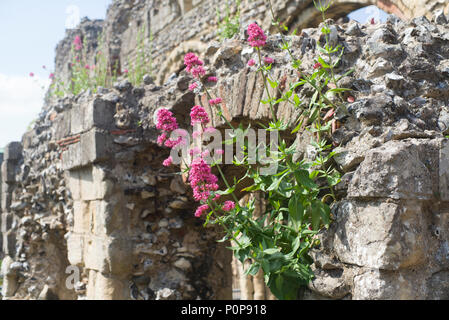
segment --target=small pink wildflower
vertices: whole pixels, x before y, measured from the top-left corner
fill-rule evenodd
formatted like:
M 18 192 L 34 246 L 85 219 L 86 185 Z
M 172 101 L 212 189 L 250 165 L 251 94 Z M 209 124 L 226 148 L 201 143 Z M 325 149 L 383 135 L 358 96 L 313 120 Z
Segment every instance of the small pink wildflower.
M 90 66 L 86 64 L 84 68 L 88 70 L 90 69 Z
M 222 103 L 223 99 L 219 97 L 218 98 L 209 100 L 209 104 L 212 105 L 216 105 Z
M 41 67 L 44 69 L 46 69 L 46 66 L 44 65 Z
M 162 133 L 159 137 L 158 135 L 157 142 L 159 146 L 162 146 L 167 138 L 167 135 L 164 133 Z
M 201 157 L 205 158 L 206 157 L 210 154 L 210 151 L 208 150 L 206 150 L 201 153 Z
M 191 73 L 194 77 L 199 78 L 200 76 L 204 76 L 206 72 L 204 68 L 202 67 L 203 63 L 195 54 L 190 52 L 185 55 L 184 59 L 184 63 L 186 67 L 187 72 Z
M 185 139 L 181 136 L 176 139 L 177 140 L 173 140 L 167 139 L 165 142 L 165 146 L 171 148 L 173 148 L 178 145 L 185 145 Z
M 53 74 L 55 73 L 50 73 L 49 78 L 49 79 L 53 79 L 55 75 Z
M 318 69 L 322 68 L 322 67 L 321 63 L 317 62 L 318 63 L 315 63 L 313 67 L 314 69 Z
M 206 72 L 204 68 L 201 66 L 196 66 L 198 67 L 194 67 L 191 72 L 194 77 L 199 78 L 201 77 L 199 76 L 204 76 Z
M 222 206 L 222 210 L 226 212 L 234 209 L 235 207 L 235 203 L 232 201 L 225 201 L 224 205 Z
M 247 31 L 249 36 L 248 39 L 249 44 L 253 47 L 262 47 L 266 44 L 266 40 L 267 38 L 263 31 L 258 25 L 257 23 L 253 23 L 248 26 L 248 27 Z
M 123 73 L 128 74 L 129 70 L 128 69 L 124 69 Z
M 211 200 L 215 201 L 219 200 L 221 197 L 219 194 L 215 194 L 215 197 Z
M 32 72 L 30 72 L 29 75 L 30 77 L 34 77 L 34 73 Z
M 247 64 L 249 65 L 247 66 L 251 66 L 250 67 L 255 65 L 256 63 L 254 59 L 250 59 Z
M 75 50 L 78 51 L 82 49 L 82 42 L 80 36 L 76 36 L 73 42 L 74 46 L 75 46 Z
M 375 23 L 375 19 L 373 18 L 375 17 L 371 18 L 370 22 L 373 26 Z
M 163 161 L 163 166 L 168 167 L 171 165 L 172 165 L 173 161 L 172 157 L 170 155 L 168 158 Z
M 193 192 L 193 196 L 196 201 L 207 201 L 210 196 L 210 192 L 218 190 L 218 179 L 211 171 L 211 167 L 201 158 L 196 158 L 192 161 L 188 179 L 192 188 Z
M 190 84 L 188 89 L 191 91 L 192 91 L 198 87 L 198 84 L 196 82 L 192 82 L 194 83 Z
M 264 59 L 264 63 L 266 64 L 270 64 L 274 63 L 274 59 L 270 57 L 265 57 Z
M 199 147 L 192 147 L 194 148 L 190 149 L 189 153 L 191 157 L 192 156 L 193 157 L 194 155 L 202 153 L 201 152 L 201 151 Z
M 208 77 L 208 81 L 211 82 L 217 82 L 218 81 L 217 77 L 213 76 L 209 76 L 211 77 Z
M 192 108 L 190 114 L 191 119 L 191 123 L 192 127 L 195 123 L 207 124 L 210 120 L 206 111 L 202 106 L 198 105 L 197 105 L 193 107 Z
M 213 133 L 217 131 L 217 129 L 213 127 L 208 127 L 204 129 L 204 133 Z
M 206 204 L 199 206 L 197 209 L 195 213 L 195 217 L 199 218 L 200 217 L 209 209 L 209 206 Z
M 157 129 L 162 130 L 169 132 L 174 131 L 172 130 L 178 129 L 178 125 L 176 119 L 173 115 L 173 113 L 166 109 L 160 109 L 157 114 L 157 123 L 156 125 Z

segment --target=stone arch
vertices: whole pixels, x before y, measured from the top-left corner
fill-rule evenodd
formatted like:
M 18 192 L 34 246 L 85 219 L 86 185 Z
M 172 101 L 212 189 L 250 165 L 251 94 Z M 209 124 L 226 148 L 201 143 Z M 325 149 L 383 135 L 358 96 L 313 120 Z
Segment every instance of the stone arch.
M 416 0 L 411 4 L 403 0 L 334 0 L 333 4 L 327 13 L 327 17 L 336 20 L 345 16 L 351 12 L 367 6 L 374 5 L 388 13 L 393 14 L 402 19 L 408 19 L 419 16 L 424 15 L 430 18 L 433 11 L 441 9 L 447 14 L 449 13 L 449 2 L 442 0 Z M 300 29 L 318 26 L 322 19 L 320 13 L 315 8 L 313 0 L 302 1 L 298 2 L 293 0 L 286 2 L 274 1 L 273 6 L 280 19 L 292 30 L 296 28 Z M 264 25 L 269 25 L 270 21 L 264 21 Z M 272 19 L 270 17 L 265 19 Z

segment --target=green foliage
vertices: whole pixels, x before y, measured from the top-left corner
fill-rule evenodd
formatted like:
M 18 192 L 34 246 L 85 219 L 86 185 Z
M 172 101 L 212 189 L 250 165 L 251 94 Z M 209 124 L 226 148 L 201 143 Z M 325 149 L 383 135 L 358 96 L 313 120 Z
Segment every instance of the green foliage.
M 146 48 L 145 41 L 145 36 L 146 30 L 144 26 L 138 31 L 137 42 L 137 52 L 133 62 L 129 57 L 128 62 L 128 68 L 129 68 L 127 73 L 129 81 L 135 86 L 139 86 L 143 83 L 143 79 L 144 75 L 148 74 L 152 75 L 152 49 L 153 35 L 150 31 L 149 47 L 148 51 Z
M 221 15 L 218 7 L 216 12 L 218 24 L 218 33 L 221 40 L 228 39 L 232 38 L 234 35 L 239 33 L 240 29 L 240 8 L 241 0 L 233 0 L 234 4 L 236 7 L 236 14 L 232 16 L 230 6 L 228 1 L 226 1 L 226 11 L 222 20 Z
M 307 285 L 314 277 L 310 266 L 314 262 L 309 254 L 310 249 L 319 244 L 317 234 L 324 228 L 328 228 L 332 220 L 330 205 L 336 200 L 333 189 L 340 181 L 340 173 L 331 165 L 334 153 L 329 139 L 336 121 L 331 119 L 334 111 L 345 107 L 341 94 L 348 89 L 338 88 L 337 83 L 343 76 L 336 78 L 334 71 L 343 53 L 341 46 L 332 47 L 327 38 L 329 29 L 325 22 L 322 31 L 326 39 L 325 47 L 318 47 L 320 53 L 316 58 L 316 64 L 312 72 L 308 73 L 301 69 L 301 61 L 294 57 L 282 33 L 289 29 L 278 21 L 273 21 L 273 25 L 277 26 L 282 40 L 281 48 L 289 54 L 292 67 L 302 74 L 302 78 L 281 90 L 281 81 L 270 77 L 271 65 L 265 65 L 262 61 L 261 48 L 256 48 L 259 58 L 258 71 L 263 76 L 267 99 L 260 102 L 269 105 L 272 115 L 272 120 L 265 128 L 270 131 L 286 131 L 290 123 L 285 123 L 284 119 L 278 119 L 274 110 L 276 105 L 285 100 L 301 112 L 295 123 L 291 135 L 307 131 L 311 132 L 313 137 L 310 144 L 314 151 L 315 156 L 298 161 L 292 161 L 297 146 L 279 137 L 276 151 L 266 151 L 266 155 L 277 164 L 277 170 L 274 174 L 266 175 L 261 174 L 261 166 L 249 163 L 249 142 L 245 141 L 243 148 L 243 159 L 235 159 L 234 164 L 247 169 L 244 177 L 230 184 L 218 165 L 216 165 L 228 189 L 218 194 L 230 194 L 237 200 L 233 193 L 239 183 L 244 179 L 250 179 L 253 183 L 243 191 L 260 193 L 266 201 L 266 209 L 261 216 L 255 214 L 255 202 L 250 200 L 246 205 L 237 204 L 234 210 L 222 214 L 209 203 L 212 210 L 208 216 L 205 224 L 211 223 L 221 225 L 227 232 L 221 241 L 232 240 L 233 246 L 230 248 L 241 262 L 251 261 L 246 273 L 254 276 L 261 269 L 266 283 L 277 299 L 296 299 L 300 288 Z M 312 87 L 315 91 L 309 103 L 304 103 L 296 93 L 297 88 L 306 84 Z M 219 106 L 218 113 L 235 132 L 227 143 L 236 143 L 237 130 L 246 131 L 241 125 L 236 130 L 227 120 Z M 329 1 L 323 6 L 320 1 L 318 8 L 323 14 L 323 21 L 325 21 L 325 13 L 329 6 Z M 277 90 L 277 99 L 269 93 L 271 89 Z
M 69 94 L 77 95 L 84 91 L 90 90 L 95 94 L 99 87 L 110 88 L 117 79 L 120 72 L 117 60 L 112 66 L 105 53 L 100 50 L 105 48 L 105 35 L 101 34 L 97 41 L 99 50 L 95 53 L 94 64 L 90 65 L 87 60 L 87 44 L 85 38 L 81 49 L 77 49 L 72 43 L 71 54 L 71 78 L 69 83 L 66 83 L 60 79 L 53 77 L 49 92 L 51 96 L 63 97 Z M 144 74 L 152 74 L 152 60 L 151 55 L 153 35 L 150 32 L 150 43 L 149 50 L 146 49 L 145 42 L 145 27 L 138 31 L 137 42 L 136 55 L 134 60 L 129 59 L 128 64 L 129 71 L 125 72 L 129 80 L 134 86 L 138 86 L 142 84 Z

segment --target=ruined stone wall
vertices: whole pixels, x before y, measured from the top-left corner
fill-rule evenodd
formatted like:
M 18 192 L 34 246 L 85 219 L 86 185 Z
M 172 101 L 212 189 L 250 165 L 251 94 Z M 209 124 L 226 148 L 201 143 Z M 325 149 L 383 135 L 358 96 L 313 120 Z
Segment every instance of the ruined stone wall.
M 6 147 L 2 165 L 1 226 L 4 258 L 2 266 L 4 281 L 2 294 L 7 299 L 231 299 L 231 252 L 218 242 L 220 230 L 202 227 L 202 221 L 193 217 L 194 204 L 188 187 L 182 183 L 176 170 L 161 167 L 169 151 L 157 146 L 153 112 L 160 107 L 171 108 L 181 126 L 188 129 L 190 108 L 200 101 L 187 87 L 191 80 L 185 72 L 180 70 L 161 85 L 156 85 L 146 76 L 144 85 L 136 88 L 122 78 L 112 89 L 101 89 L 94 95 L 88 92 L 76 97 L 48 101 L 32 130 L 25 134 L 21 143 L 11 143 Z M 362 25 L 353 22 L 332 26 L 331 40 L 344 46 L 345 54 L 337 72 L 341 74 L 354 67 L 354 73 L 341 81 L 340 86 L 349 88 L 356 101 L 347 105 L 349 113 L 336 115 L 343 125 L 332 136 L 338 146 L 336 164 L 344 175 L 337 191 L 339 200 L 332 209 L 335 220 L 330 229 L 321 234 L 322 246 L 314 252 L 316 277 L 304 294 L 304 299 L 449 299 L 449 190 L 447 131 L 449 124 L 449 25 L 446 17 L 438 12 L 430 23 L 425 17 L 403 23 L 392 16 L 386 24 Z M 243 33 L 234 39 L 220 43 L 211 41 L 213 36 L 197 47 L 177 42 L 179 58 L 187 49 L 202 53 L 205 63 L 220 80 L 210 89 L 224 99 L 225 115 L 235 123 L 264 121 L 271 117 L 266 105 L 259 104 L 264 97 L 261 78 L 246 65 L 256 54 L 246 46 Z M 304 70 L 312 70 L 320 29 L 305 29 L 291 39 L 293 54 L 303 61 Z M 272 35 L 264 52 L 275 59 L 272 72 L 275 78 L 285 78 L 287 86 L 299 78 L 289 67 L 288 58 L 278 48 L 280 36 Z M 133 17 L 134 7 L 130 3 L 116 1 L 107 13 L 109 18 L 117 8 L 123 11 L 116 18 Z M 298 141 L 298 159 L 308 156 L 308 137 L 302 134 L 291 138 Z M 299 112 L 281 102 L 277 107 L 278 117 L 294 118 Z M 312 92 L 306 86 L 297 92 L 306 104 Z M 224 124 L 209 110 L 215 126 L 223 128 Z M 147 12 L 142 1 L 135 2 L 139 13 Z M 254 1 L 254 15 L 260 14 L 261 3 Z M 128 30 L 129 24 L 121 22 L 113 27 Z M 186 11 L 189 6 L 164 6 Z M 66 55 L 56 58 L 64 66 Z M 70 45 L 74 33 L 63 41 Z M 166 41 L 161 32 L 155 41 Z M 101 27 L 109 28 L 112 20 L 107 21 Z M 224 168 L 226 174 L 233 175 L 231 168 Z M 193 1 L 192 7 L 206 4 Z M 177 16 L 173 21 L 185 21 Z
M 183 67 L 183 56 L 190 51 L 203 53 L 211 41 L 218 40 L 217 25 L 217 8 L 223 18 L 226 7 L 225 0 L 115 0 L 108 9 L 106 21 L 84 21 L 78 29 L 67 32 L 66 38 L 57 47 L 56 75 L 69 82 L 70 58 L 69 52 L 73 36 L 80 35 L 86 39 L 89 46 L 88 54 L 92 56 L 96 49 L 98 35 L 104 32 L 106 41 L 103 50 L 110 60 L 111 67 L 117 65 L 120 73 L 136 55 L 138 32 L 144 28 L 145 32 L 145 45 L 148 51 L 152 47 L 153 69 L 153 77 L 158 84 L 162 84 L 175 72 L 179 72 Z M 334 4 L 328 12 L 328 17 L 336 20 L 357 9 L 370 5 L 374 5 L 405 20 L 426 14 L 429 19 L 433 11 L 442 10 L 449 14 L 449 4 L 444 0 L 334 0 Z M 292 30 L 317 26 L 321 20 L 321 15 L 315 8 L 312 0 L 272 0 L 274 14 Z M 242 0 L 240 10 L 240 22 L 243 30 L 249 23 L 256 21 L 266 30 L 276 31 L 272 24 L 271 16 L 266 0 Z M 231 14 L 235 13 L 235 6 L 231 0 Z M 150 34 L 154 39 L 150 44 Z

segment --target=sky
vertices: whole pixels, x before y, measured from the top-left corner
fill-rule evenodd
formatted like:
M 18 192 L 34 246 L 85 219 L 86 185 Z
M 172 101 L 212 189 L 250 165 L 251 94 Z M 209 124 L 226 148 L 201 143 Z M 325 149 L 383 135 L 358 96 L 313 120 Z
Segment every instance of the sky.
M 0 149 L 12 141 L 20 141 L 22 136 L 42 109 L 44 95 L 49 82 L 48 78 L 54 67 L 55 49 L 58 42 L 64 37 L 66 28 L 74 28 L 82 17 L 86 16 L 92 19 L 104 19 L 108 6 L 113 0 L 0 0 L 0 38 L 2 43 L 0 47 Z M 377 20 L 384 21 L 386 15 L 373 6 L 351 13 L 350 17 L 362 23 L 373 17 Z M 31 72 L 34 76 L 30 77 Z
M 55 49 L 58 42 L 63 39 L 66 27 L 71 28 L 77 25 L 82 17 L 87 16 L 91 19 L 104 19 L 108 6 L 113 0 L 0 0 L 0 37 L 1 41 L 0 50 L 0 148 L 12 141 L 19 141 L 32 121 L 36 119 L 42 107 L 45 88 L 48 84 L 48 76 L 54 67 Z M 32 72 L 36 75 L 32 78 L 28 75 Z M 41 67 L 46 66 L 46 71 Z

